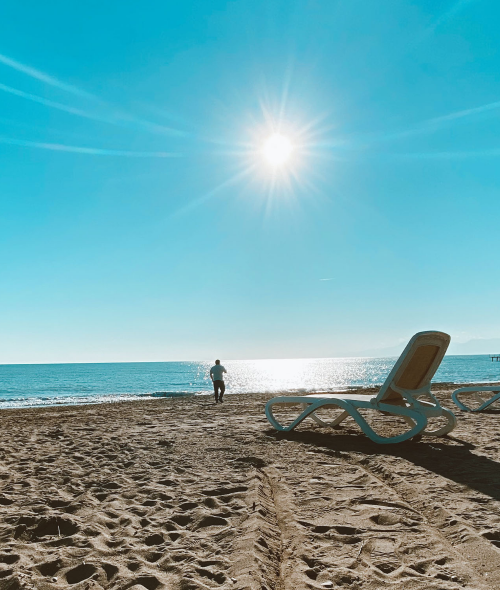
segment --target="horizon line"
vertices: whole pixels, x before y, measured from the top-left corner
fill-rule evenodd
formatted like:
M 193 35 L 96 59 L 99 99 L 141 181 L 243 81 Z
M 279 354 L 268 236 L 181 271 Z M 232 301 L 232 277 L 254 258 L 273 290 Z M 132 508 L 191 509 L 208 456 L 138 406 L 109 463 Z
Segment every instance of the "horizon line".
M 52 362 L 16 362 L 4 363 L 0 362 L 0 367 L 7 366 L 40 366 L 86 364 L 92 365 L 97 364 L 139 364 L 178 363 L 210 363 L 214 360 L 202 359 L 195 360 L 191 359 L 189 360 L 159 360 L 137 361 L 74 361 Z M 377 356 L 369 355 L 346 355 L 347 356 L 315 357 L 279 357 L 257 358 L 235 359 L 228 359 L 222 362 L 270 361 L 293 360 L 318 360 L 341 359 L 397 359 L 400 355 Z M 469 356 L 482 356 L 491 357 L 500 356 L 496 354 L 488 353 L 465 354 L 447 354 L 446 357 Z

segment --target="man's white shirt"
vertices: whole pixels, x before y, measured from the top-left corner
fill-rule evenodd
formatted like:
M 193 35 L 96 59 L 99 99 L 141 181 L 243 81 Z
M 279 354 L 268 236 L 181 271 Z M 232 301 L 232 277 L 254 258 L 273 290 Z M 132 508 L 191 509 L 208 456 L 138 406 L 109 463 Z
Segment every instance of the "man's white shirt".
M 222 381 L 223 379 L 223 373 L 227 373 L 226 369 L 221 365 L 214 365 L 210 370 L 210 375 L 214 377 L 212 379 Z

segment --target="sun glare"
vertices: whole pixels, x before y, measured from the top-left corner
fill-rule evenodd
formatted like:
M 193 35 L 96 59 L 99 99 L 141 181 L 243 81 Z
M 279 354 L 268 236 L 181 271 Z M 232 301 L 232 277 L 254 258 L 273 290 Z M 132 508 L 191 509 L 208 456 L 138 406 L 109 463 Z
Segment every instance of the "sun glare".
M 263 155 L 270 165 L 277 167 L 281 166 L 288 161 L 293 151 L 293 147 L 289 138 L 279 133 L 275 133 L 269 137 L 265 143 L 262 150 Z

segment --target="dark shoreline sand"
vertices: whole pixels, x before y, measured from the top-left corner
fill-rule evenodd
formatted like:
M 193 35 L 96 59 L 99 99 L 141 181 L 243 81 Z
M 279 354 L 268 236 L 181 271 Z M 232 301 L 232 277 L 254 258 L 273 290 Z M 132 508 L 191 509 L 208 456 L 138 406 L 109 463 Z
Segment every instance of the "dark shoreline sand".
M 456 411 L 458 426 L 446 439 L 424 437 L 398 445 L 377 445 L 368 440 L 351 420 L 340 430 L 320 428 L 307 419 L 293 434 L 277 434 L 268 424 L 263 409 L 269 394 L 233 395 L 217 407 L 209 397 L 147 400 L 112 404 L 7 410 L 0 412 L 2 443 L 0 450 L 0 590 L 65 588 L 82 589 L 187 590 L 202 588 L 277 590 L 315 588 L 441 590 L 500 589 L 500 412 L 495 410 L 479 415 L 460 413 L 450 401 L 450 392 L 458 385 L 434 385 L 444 405 Z M 374 419 L 387 432 L 392 431 L 382 415 Z

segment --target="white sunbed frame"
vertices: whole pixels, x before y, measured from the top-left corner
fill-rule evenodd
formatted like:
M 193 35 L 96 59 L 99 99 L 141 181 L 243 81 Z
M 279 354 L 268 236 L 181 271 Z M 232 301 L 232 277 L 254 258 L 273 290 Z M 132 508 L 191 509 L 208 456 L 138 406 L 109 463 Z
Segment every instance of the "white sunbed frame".
M 450 341 L 450 336 L 441 332 L 428 331 L 415 334 L 411 339 L 393 368 L 376 397 L 364 395 L 344 393 L 332 394 L 315 394 L 303 396 L 284 396 L 271 399 L 266 405 L 265 411 L 267 418 L 274 428 L 279 431 L 291 431 L 308 416 L 321 426 L 337 426 L 350 415 L 358 424 L 363 432 L 373 441 L 382 444 L 403 442 L 421 433 L 433 436 L 442 436 L 450 432 L 456 425 L 456 418 L 452 412 L 442 407 L 430 390 L 431 381 L 444 356 Z M 409 431 L 392 437 L 384 437 L 377 434 L 358 411 L 358 409 L 373 409 L 396 416 L 401 416 L 411 427 Z M 303 405 L 303 412 L 288 426 L 281 425 L 273 414 L 273 406 Z M 315 413 L 320 407 L 336 406 L 344 411 L 331 422 L 324 422 Z M 446 425 L 433 431 L 426 430 L 429 417 L 442 417 L 446 419 Z M 411 379 L 419 384 L 416 389 L 402 387 L 397 385 L 405 382 Z M 420 401 L 421 396 L 427 401 Z
M 500 385 L 496 386 L 483 386 L 480 385 L 476 386 L 472 386 L 460 388 L 456 390 L 452 393 L 452 400 L 461 410 L 469 412 L 480 412 L 484 410 L 500 398 Z M 475 408 L 471 408 L 458 398 L 462 394 L 467 394 L 472 396 L 480 405 Z M 484 400 L 479 394 L 481 392 L 488 392 L 491 396 L 488 400 Z

